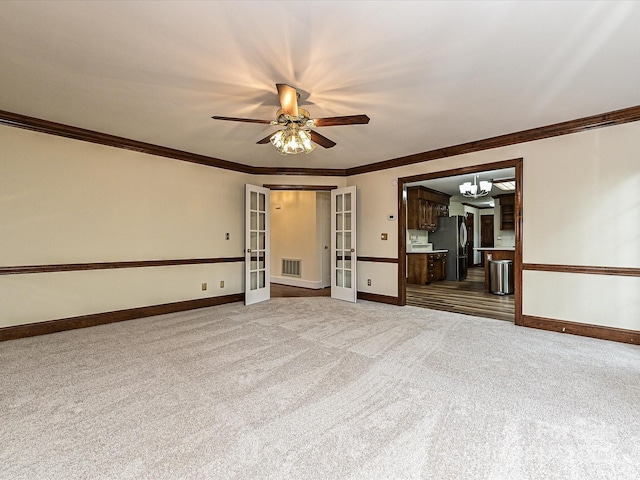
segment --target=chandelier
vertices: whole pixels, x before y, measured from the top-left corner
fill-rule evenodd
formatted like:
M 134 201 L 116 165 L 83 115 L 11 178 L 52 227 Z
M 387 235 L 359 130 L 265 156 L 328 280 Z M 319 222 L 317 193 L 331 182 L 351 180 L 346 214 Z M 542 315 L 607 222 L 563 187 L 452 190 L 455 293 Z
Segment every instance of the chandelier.
M 479 174 L 474 175 L 474 180 L 473 184 L 470 182 L 466 182 L 460 185 L 459 186 L 460 193 L 465 197 L 468 197 L 476 199 L 485 196 L 489 194 L 492 188 L 492 181 L 480 181 L 480 185 L 478 187 L 478 180 Z
M 270 139 L 271 144 L 283 155 L 289 155 L 301 153 L 303 152 L 307 154 L 314 150 L 315 146 L 311 140 L 311 136 L 308 130 L 300 127 L 297 123 L 293 122 L 288 124 L 286 129 L 277 131 Z

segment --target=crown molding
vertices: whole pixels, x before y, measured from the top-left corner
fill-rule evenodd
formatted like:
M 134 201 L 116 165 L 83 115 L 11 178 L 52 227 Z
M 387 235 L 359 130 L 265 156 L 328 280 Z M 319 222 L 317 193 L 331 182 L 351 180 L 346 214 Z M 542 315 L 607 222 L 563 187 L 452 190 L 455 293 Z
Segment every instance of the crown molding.
M 260 175 L 286 175 L 309 176 L 334 176 L 342 177 L 346 176 L 346 169 L 313 168 L 283 167 L 250 167 L 252 171 L 249 173 Z
M 345 177 L 405 166 L 448 157 L 558 136 L 582 132 L 587 130 L 623 124 L 640 120 L 640 105 L 601 114 L 479 140 L 350 168 L 343 169 L 283 167 L 256 167 L 152 144 L 32 117 L 0 110 L 0 124 L 63 137 L 184 161 L 249 174 L 262 175 L 332 176 Z
M 458 155 L 486 150 L 558 136 L 582 132 L 587 130 L 623 124 L 640 120 L 640 105 L 591 116 L 521 131 L 433 150 L 352 168 L 346 169 L 346 175 L 350 176 L 367 173 L 445 158 Z
M 69 138 L 153 155 L 209 166 L 245 173 L 253 173 L 253 167 L 212 157 L 187 152 L 117 136 L 98 132 L 86 129 L 4 111 L 0 111 L 0 125 L 12 126 L 37 132 Z
M 273 184 L 263 184 L 263 187 L 268 189 L 272 191 L 302 191 L 325 192 L 330 191 L 338 188 L 338 185 L 295 185 Z

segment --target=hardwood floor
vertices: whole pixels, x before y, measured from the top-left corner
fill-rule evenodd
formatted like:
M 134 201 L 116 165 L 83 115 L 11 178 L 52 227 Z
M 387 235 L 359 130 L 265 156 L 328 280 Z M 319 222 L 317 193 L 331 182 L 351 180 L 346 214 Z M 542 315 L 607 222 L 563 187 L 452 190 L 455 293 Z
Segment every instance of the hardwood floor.
M 514 295 L 503 296 L 495 295 L 484 291 L 484 269 L 480 267 L 469 268 L 467 280 L 461 282 L 453 281 L 447 281 L 435 282 L 430 285 L 419 285 L 407 284 L 407 305 L 415 306 L 458 313 L 502 320 L 513 322 L 515 309 Z M 297 297 L 330 296 L 331 288 L 313 289 L 294 287 L 271 283 L 271 297 Z
M 515 317 L 515 306 L 514 295 L 508 295 L 502 296 L 489 293 L 484 290 L 484 269 L 480 267 L 469 268 L 467 279 L 463 281 L 447 281 L 435 282 L 429 285 L 421 285 L 407 284 L 407 305 L 415 306 L 458 313 L 491 318 L 513 322 Z
M 313 289 L 297 287 L 288 286 L 280 284 L 271 283 L 271 298 L 280 297 L 301 297 L 324 296 L 331 296 L 331 288 L 329 287 L 322 289 Z

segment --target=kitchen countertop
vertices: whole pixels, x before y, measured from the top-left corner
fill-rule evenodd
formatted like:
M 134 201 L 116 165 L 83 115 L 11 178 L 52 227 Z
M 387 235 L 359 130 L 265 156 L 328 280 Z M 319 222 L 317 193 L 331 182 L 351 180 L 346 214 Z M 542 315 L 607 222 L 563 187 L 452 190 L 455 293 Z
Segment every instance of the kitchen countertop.
M 474 250 L 481 251 L 515 251 L 515 247 L 474 247 Z

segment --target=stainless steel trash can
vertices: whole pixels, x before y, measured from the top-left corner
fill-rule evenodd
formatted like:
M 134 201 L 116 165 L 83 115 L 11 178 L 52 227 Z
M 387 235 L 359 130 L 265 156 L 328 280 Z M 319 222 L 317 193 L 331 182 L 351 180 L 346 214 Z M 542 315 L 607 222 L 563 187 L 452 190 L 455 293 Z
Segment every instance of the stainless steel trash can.
M 493 260 L 489 262 L 490 292 L 496 294 L 501 295 L 512 294 L 514 290 L 513 273 L 513 260 Z

